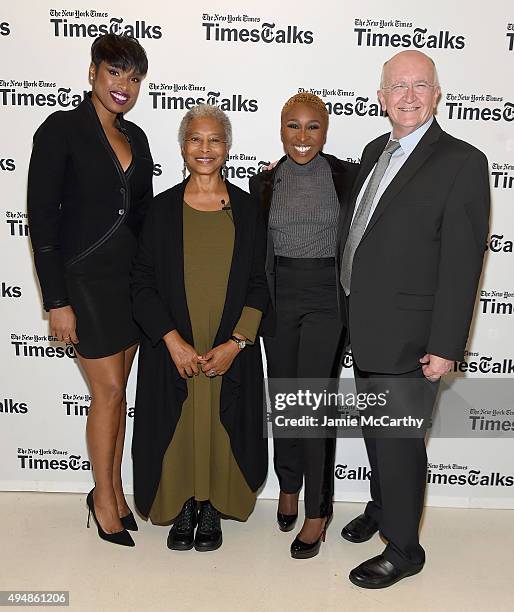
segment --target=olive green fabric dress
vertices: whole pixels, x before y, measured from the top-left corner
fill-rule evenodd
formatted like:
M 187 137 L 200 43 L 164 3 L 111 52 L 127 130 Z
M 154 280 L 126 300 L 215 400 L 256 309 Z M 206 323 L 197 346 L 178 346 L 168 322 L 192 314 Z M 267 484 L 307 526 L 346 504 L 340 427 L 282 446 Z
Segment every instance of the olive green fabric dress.
M 256 496 L 245 480 L 232 452 L 228 435 L 220 420 L 220 398 L 222 377 L 208 378 L 203 372 L 187 381 L 188 395 L 173 437 L 163 459 L 161 479 L 150 513 L 151 522 L 159 524 L 169 523 L 178 515 L 185 501 L 193 496 L 198 501 L 208 500 L 223 514 L 245 521 L 254 508 Z M 199 211 L 184 203 L 183 208 L 184 267 L 185 289 L 196 351 L 202 356 L 211 349 L 222 317 L 234 245 L 234 225 L 230 211 Z M 243 335 L 252 343 L 255 339 L 262 313 L 255 309 L 245 306 L 234 331 Z

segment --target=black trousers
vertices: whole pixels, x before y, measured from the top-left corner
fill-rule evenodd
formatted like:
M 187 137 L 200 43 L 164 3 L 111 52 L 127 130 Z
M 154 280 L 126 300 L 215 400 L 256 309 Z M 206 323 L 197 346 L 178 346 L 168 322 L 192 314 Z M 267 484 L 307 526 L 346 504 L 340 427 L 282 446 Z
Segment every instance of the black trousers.
M 371 470 L 370 486 L 371 500 L 367 505 L 365 513 L 378 521 L 380 533 L 389 541 L 383 555 L 397 567 L 409 568 L 425 563 L 425 553 L 419 542 L 419 529 L 424 503 L 427 469 L 427 456 L 424 436 L 410 437 L 387 437 L 387 432 L 382 435 L 375 430 L 372 434 L 364 428 L 363 433 Z M 421 368 L 402 374 L 380 374 L 361 371 L 354 363 L 356 385 L 358 393 L 381 393 L 387 390 L 391 405 L 383 411 L 392 416 L 404 416 L 411 415 L 416 418 L 423 418 L 425 423 L 430 421 L 440 382 L 430 382 L 424 376 Z
M 337 307 L 335 270 L 333 260 L 294 259 L 279 257 L 276 266 L 276 309 L 277 325 L 275 337 L 264 337 L 269 378 L 329 378 L 337 375 L 342 349 L 342 327 Z M 297 493 L 305 480 L 305 514 L 307 518 L 325 517 L 331 514 L 334 482 L 335 437 L 320 438 L 274 438 L 274 464 L 281 490 L 286 493 Z

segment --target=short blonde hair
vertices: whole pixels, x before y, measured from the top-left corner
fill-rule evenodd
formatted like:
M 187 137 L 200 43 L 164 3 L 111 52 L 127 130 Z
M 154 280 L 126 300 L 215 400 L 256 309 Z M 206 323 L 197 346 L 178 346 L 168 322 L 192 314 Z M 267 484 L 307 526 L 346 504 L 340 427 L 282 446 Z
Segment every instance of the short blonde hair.
M 313 108 L 319 111 L 328 123 L 329 115 L 328 111 L 323 100 L 314 94 L 306 92 L 302 92 L 297 94 L 296 94 L 287 100 L 282 109 L 281 116 L 282 116 L 294 106 L 298 104 L 304 104 Z

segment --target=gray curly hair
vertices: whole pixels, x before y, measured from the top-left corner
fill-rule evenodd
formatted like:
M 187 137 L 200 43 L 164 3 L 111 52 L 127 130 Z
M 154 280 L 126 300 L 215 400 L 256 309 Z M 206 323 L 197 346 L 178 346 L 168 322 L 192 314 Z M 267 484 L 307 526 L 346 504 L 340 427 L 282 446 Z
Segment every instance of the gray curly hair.
M 189 125 L 194 119 L 206 117 L 213 118 L 219 122 L 223 130 L 225 140 L 227 145 L 227 149 L 230 149 L 232 144 L 232 128 L 230 120 L 225 112 L 224 112 L 216 106 L 208 104 L 200 104 L 190 109 L 185 115 L 181 121 L 179 128 L 178 135 L 179 143 L 182 149 L 185 143 L 187 128 L 188 130 Z

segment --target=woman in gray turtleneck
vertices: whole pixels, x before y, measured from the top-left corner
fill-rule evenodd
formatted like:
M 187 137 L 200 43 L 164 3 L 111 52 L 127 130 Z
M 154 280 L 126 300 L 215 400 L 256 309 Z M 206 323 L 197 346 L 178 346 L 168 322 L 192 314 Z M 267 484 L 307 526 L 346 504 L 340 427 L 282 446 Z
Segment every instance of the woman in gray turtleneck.
M 326 139 L 328 124 L 328 112 L 322 100 L 313 94 L 301 93 L 290 98 L 283 107 L 281 115 L 281 136 L 286 154 L 272 170 L 262 172 L 250 179 L 250 191 L 260 198 L 268 230 L 266 270 L 273 307 L 262 322 L 269 378 L 328 378 L 337 376 L 341 356 L 342 332 L 341 318 L 338 312 L 335 262 L 338 220 L 345 213 L 357 166 L 321 152 Z M 274 462 L 280 486 L 277 520 L 281 531 L 289 531 L 294 528 L 298 512 L 298 495 L 305 479 L 305 522 L 291 546 L 292 558 L 310 558 L 318 553 L 332 510 L 335 437 L 299 438 L 274 437 Z

